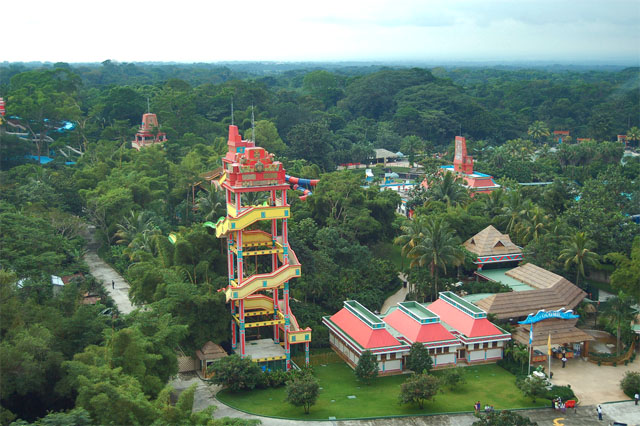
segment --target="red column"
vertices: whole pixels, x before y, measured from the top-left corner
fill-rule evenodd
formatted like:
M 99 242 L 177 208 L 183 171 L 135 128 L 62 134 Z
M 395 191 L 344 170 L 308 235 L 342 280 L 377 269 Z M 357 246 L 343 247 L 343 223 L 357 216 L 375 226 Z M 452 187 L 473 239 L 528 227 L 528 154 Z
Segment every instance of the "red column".
M 239 318 L 240 322 L 239 326 L 240 330 L 240 345 L 241 357 L 244 358 L 245 356 L 245 319 L 244 304 L 244 300 L 240 298 L 239 303 Z
M 231 323 L 232 343 L 232 348 L 234 351 L 237 347 L 237 342 L 236 325 L 235 320 L 232 318 Z M 235 304 L 233 300 L 231 300 L 230 304 L 230 308 L 232 317 L 235 313 Z

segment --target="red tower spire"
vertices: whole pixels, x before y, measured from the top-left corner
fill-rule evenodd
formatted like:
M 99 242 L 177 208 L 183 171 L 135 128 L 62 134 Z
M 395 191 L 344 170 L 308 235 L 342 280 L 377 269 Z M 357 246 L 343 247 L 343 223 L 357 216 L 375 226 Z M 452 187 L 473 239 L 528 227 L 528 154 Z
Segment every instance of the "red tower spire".
M 467 155 L 466 144 L 466 139 L 461 136 L 456 136 L 455 141 L 454 171 L 459 172 L 466 174 L 473 174 L 473 157 Z

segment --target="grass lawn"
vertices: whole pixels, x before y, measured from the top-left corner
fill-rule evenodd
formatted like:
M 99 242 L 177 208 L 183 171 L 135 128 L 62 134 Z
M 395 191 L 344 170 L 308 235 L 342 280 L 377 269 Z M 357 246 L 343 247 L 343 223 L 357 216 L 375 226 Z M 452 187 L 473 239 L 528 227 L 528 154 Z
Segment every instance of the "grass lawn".
M 408 376 L 404 375 L 377 378 L 369 387 L 356 380 L 353 370 L 343 363 L 315 367 L 315 374 L 321 386 L 320 394 L 316 405 L 311 407 L 310 414 L 305 415 L 302 407 L 295 407 L 285 402 L 285 388 L 270 389 L 233 393 L 226 391 L 218 393 L 218 399 L 228 405 L 255 414 L 288 418 L 311 419 L 327 419 L 332 416 L 338 419 L 403 415 L 414 415 L 451 412 L 472 411 L 474 403 L 480 400 L 482 407 L 486 404 L 493 405 L 495 409 L 522 408 L 548 405 L 546 400 L 539 400 L 534 404 L 531 399 L 523 396 L 521 391 L 515 387 L 515 377 L 505 370 L 495 365 L 487 365 L 464 368 L 467 383 L 455 391 L 446 390 L 435 397 L 435 401 L 426 403 L 422 410 L 416 405 L 399 405 L 398 400 L 400 386 Z

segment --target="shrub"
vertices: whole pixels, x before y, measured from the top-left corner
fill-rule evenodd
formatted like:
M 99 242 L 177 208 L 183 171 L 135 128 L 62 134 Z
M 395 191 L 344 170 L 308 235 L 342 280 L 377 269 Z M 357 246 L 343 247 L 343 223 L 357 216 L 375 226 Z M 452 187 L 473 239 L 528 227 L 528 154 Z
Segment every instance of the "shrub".
M 624 393 L 631 398 L 633 398 L 636 392 L 640 392 L 640 372 L 634 371 L 627 371 L 624 376 L 620 383 L 620 385 Z
M 238 355 L 232 355 L 215 361 L 208 369 L 214 374 L 211 380 L 214 384 L 218 384 L 232 391 L 237 391 L 245 389 L 253 389 L 263 379 L 262 372 L 257 364 L 251 361 L 250 357 L 243 359 Z
M 438 392 L 440 383 L 439 379 L 429 374 L 414 374 L 407 379 L 401 386 L 399 397 L 400 403 L 417 403 L 422 410 L 425 401 L 432 400 Z
M 546 382 L 545 380 L 532 375 L 527 377 L 523 380 L 518 385 L 525 395 L 531 397 L 535 404 L 537 397 L 544 397 L 547 391 L 546 388 Z
M 515 426 L 537 426 L 537 422 L 532 422 L 528 417 L 524 417 L 519 414 L 512 411 L 503 410 L 499 412 L 492 412 L 486 415 L 479 414 L 475 415 L 480 418 L 472 424 L 475 426 L 500 426 L 504 425 Z
M 286 401 L 295 406 L 303 406 L 306 414 L 308 414 L 311 406 L 314 405 L 317 400 L 319 393 L 319 385 L 317 380 L 311 375 L 306 375 L 301 378 L 297 378 L 291 381 L 287 382 L 286 395 Z
M 457 387 L 466 383 L 466 379 L 462 369 L 460 368 L 452 368 L 443 371 L 441 379 L 444 385 L 453 390 L 457 388 Z
M 371 351 L 367 350 L 361 354 L 355 370 L 355 374 L 358 379 L 362 381 L 366 384 L 370 384 L 371 380 L 377 377 L 379 368 L 377 360 L 375 355 Z
M 550 400 L 553 399 L 560 398 L 564 401 L 572 399 L 575 399 L 575 395 L 571 388 L 567 386 L 557 386 L 553 385 L 546 393 L 543 397 Z
M 431 357 L 427 348 L 424 347 L 422 343 L 418 342 L 412 344 L 410 350 L 407 360 L 407 368 L 411 369 L 414 373 L 420 374 L 424 372 L 429 372 L 433 366 L 433 362 Z

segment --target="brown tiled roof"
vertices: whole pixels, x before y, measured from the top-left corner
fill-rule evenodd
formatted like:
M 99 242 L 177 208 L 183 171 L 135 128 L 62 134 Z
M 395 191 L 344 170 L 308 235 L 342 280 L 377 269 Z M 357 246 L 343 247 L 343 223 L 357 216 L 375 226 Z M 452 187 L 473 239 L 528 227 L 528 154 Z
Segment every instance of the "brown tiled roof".
M 475 235 L 464 243 L 464 247 L 468 250 L 480 256 L 486 256 L 510 254 L 522 253 L 521 248 L 514 244 L 510 239 L 509 235 L 500 233 L 496 228 L 491 225 L 489 226 Z
M 221 358 L 228 356 L 227 355 L 226 351 L 220 346 L 216 344 L 211 341 L 207 341 L 201 350 L 196 350 L 196 356 L 201 360 L 213 360 Z
M 549 335 L 551 335 L 551 344 L 561 344 L 594 340 L 594 337 L 575 327 L 577 319 L 568 319 L 570 320 L 552 318 L 535 323 L 533 329 L 533 346 L 547 345 Z M 513 339 L 519 343 L 528 345 L 529 341 L 529 335 L 530 325 L 526 324 L 517 327 L 512 334 Z
M 585 292 L 564 278 L 560 276 L 531 264 L 526 264 L 509 271 L 505 274 L 535 288 L 535 290 L 503 293 L 495 294 L 474 303 L 488 313 L 496 315 L 498 319 L 503 319 L 523 317 L 542 309 L 547 310 L 556 310 L 561 308 L 574 309 L 586 296 Z

